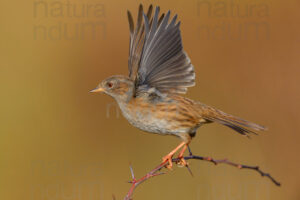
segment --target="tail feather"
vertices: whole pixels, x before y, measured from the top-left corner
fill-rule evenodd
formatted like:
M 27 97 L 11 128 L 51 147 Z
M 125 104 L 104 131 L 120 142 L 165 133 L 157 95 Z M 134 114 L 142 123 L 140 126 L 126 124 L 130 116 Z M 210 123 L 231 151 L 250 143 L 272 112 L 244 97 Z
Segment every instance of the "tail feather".
M 243 135 L 245 135 L 249 137 L 250 132 L 251 133 L 257 135 L 257 133 L 249 129 L 243 127 L 239 125 L 233 124 L 235 123 L 230 122 L 220 119 L 213 119 L 213 121 L 226 126 L 230 128 Z
M 218 111 L 220 116 L 224 118 L 228 121 L 243 126 L 253 129 L 257 131 L 266 130 L 266 127 L 263 126 L 246 120 L 242 119 L 241 118 L 230 115 L 221 111 Z
M 211 107 L 205 106 L 204 113 L 203 111 L 204 117 L 205 119 L 210 121 L 219 123 L 228 127 L 243 135 L 245 135 L 249 137 L 249 134 L 258 134 L 254 131 L 259 131 L 266 130 L 267 128 L 261 125 L 242 119 L 238 117 L 233 116 Z

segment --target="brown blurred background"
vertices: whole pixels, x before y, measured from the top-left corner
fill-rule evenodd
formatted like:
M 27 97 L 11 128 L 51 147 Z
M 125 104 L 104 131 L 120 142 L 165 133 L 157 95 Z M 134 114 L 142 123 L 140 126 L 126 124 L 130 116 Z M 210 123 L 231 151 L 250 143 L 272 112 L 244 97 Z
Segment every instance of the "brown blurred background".
M 230 159 L 234 161 L 251 165 L 259 165 L 264 170 L 270 173 L 282 183 L 282 187 L 277 187 L 265 178 L 261 178 L 257 173 L 221 165 L 217 166 L 202 161 L 190 161 L 191 168 L 196 177 L 191 177 L 186 169 L 176 167 L 172 172 L 149 181 L 136 190 L 135 199 L 171 199 L 216 200 L 236 199 L 249 200 L 271 200 L 287 199 L 296 200 L 300 198 L 299 113 L 300 102 L 299 83 L 300 68 L 299 45 L 300 34 L 299 21 L 299 1 L 247 1 L 191 0 L 187 1 L 175 0 L 154 1 L 62 0 L 34 0 L 30 1 L 4 1 L 1 6 L 0 68 L 1 108 L 0 121 L 0 199 L 13 200 L 52 200 L 111 199 L 113 193 L 118 199 L 122 199 L 130 186 L 126 181 L 130 180 L 129 162 L 133 166 L 136 176 L 140 177 L 161 161 L 161 157 L 178 144 L 177 138 L 146 134 L 129 125 L 123 117 L 119 116 L 114 103 L 110 97 L 88 93 L 103 79 L 114 74 L 127 74 L 127 63 L 129 36 L 126 9 L 131 10 L 136 16 L 138 3 L 160 5 L 163 12 L 171 8 L 172 14 L 177 13 L 182 23 L 181 27 L 184 46 L 194 65 L 197 75 L 197 85 L 189 90 L 188 97 L 216 107 L 233 114 L 269 127 L 269 131 L 261 133 L 249 140 L 220 125 L 213 124 L 201 127 L 191 145 L 194 154 Z

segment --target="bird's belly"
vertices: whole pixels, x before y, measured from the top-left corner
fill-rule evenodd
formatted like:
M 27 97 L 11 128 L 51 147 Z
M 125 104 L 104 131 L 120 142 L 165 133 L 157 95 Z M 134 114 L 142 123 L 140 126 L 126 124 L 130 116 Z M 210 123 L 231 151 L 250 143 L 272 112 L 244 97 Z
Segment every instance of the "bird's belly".
M 174 129 L 173 123 L 167 118 L 165 118 L 159 117 L 152 113 L 145 111 L 146 110 L 140 111 L 135 111 L 134 113 L 125 111 L 125 113 L 122 109 L 124 117 L 129 121 L 129 123 L 138 128 L 144 131 L 152 133 L 163 134 L 168 134 L 177 135 L 180 133 L 187 132 L 187 130 L 179 129 Z
M 149 116 L 139 113 L 136 114 L 138 115 L 133 117 L 131 116 L 125 116 L 128 121 L 134 126 L 144 131 L 150 132 L 153 133 L 168 134 L 172 134 L 174 130 L 172 130 L 170 125 L 168 121 L 163 119 L 159 119 L 155 117 L 151 116 Z

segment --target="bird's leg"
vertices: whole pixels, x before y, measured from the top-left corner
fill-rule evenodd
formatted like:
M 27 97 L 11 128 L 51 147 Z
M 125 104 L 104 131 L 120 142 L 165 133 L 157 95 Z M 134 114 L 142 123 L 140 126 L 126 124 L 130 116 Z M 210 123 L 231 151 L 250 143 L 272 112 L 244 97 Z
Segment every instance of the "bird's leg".
M 179 144 L 175 149 L 171 151 L 168 155 L 164 156 L 162 160 L 164 160 L 161 162 L 165 163 L 164 162 L 168 161 L 168 165 L 165 166 L 169 169 L 172 169 L 172 158 L 175 153 L 181 148 L 186 145 L 186 142 L 183 142 Z
M 183 166 L 188 166 L 188 164 L 184 158 L 183 155 L 186 150 L 188 147 L 189 143 L 184 142 L 184 145 L 182 149 L 178 155 L 178 156 L 179 161 L 180 159 L 179 164 Z

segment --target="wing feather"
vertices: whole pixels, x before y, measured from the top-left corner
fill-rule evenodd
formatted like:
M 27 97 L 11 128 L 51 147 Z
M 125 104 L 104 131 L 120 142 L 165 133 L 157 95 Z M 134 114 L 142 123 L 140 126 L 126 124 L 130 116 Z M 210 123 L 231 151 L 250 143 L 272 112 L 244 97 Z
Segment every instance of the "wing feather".
M 163 14 L 159 17 L 160 8 L 156 7 L 153 17 L 151 19 L 152 6 L 149 7 L 147 15 L 143 13 L 143 10 L 140 5 L 138 16 L 136 29 L 134 29 L 133 22 L 131 14 L 128 16 L 131 35 L 130 45 L 129 74 L 131 78 L 135 80 L 137 89 L 138 92 L 140 88 L 154 88 L 163 93 L 185 93 L 187 88 L 195 85 L 195 75 L 194 68 L 188 56 L 183 49 L 180 28 L 180 22 L 177 22 L 177 14 L 170 21 L 170 10 L 165 15 Z M 141 22 L 141 18 L 143 18 L 143 23 Z
M 133 79 L 136 77 L 137 73 L 144 43 L 144 34 L 143 13 L 143 7 L 141 4 L 139 7 L 136 29 L 134 26 L 133 18 L 130 11 L 127 11 L 128 18 L 129 24 L 130 35 L 129 56 L 128 63 L 129 73 L 129 77 Z M 147 18 L 151 18 L 153 7 L 154 6 L 150 5 L 147 12 Z

